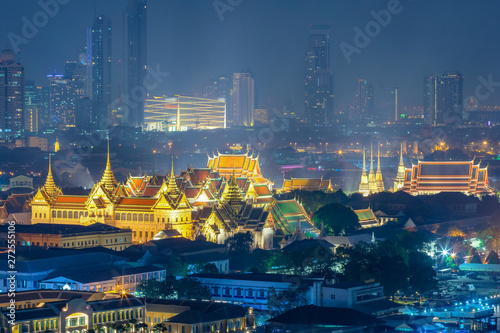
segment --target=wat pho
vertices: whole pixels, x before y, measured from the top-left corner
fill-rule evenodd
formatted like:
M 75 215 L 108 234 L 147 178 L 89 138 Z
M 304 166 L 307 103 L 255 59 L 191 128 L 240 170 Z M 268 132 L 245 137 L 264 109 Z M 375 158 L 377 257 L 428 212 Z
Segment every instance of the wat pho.
M 102 223 L 122 228 L 132 229 L 133 243 L 143 243 L 166 235 L 191 239 L 202 239 L 221 244 L 229 237 L 241 232 L 251 232 L 254 236 L 254 246 L 264 249 L 269 249 L 296 236 L 297 232 L 308 237 L 316 237 L 321 233 L 312 223 L 302 205 L 295 199 L 279 200 L 273 196 L 272 182 L 262 176 L 259 163 L 259 157 L 249 153 L 231 154 L 217 153 L 209 157 L 206 168 L 189 168 L 175 176 L 173 160 L 170 175 L 165 176 L 151 175 L 129 176 L 125 183 L 119 183 L 115 178 L 110 160 L 108 146 L 108 156 L 105 170 L 100 181 L 95 184 L 88 195 L 65 195 L 59 187 L 55 184 L 50 165 L 45 183 L 38 191 L 31 202 L 32 223 L 76 224 L 85 225 L 96 223 Z

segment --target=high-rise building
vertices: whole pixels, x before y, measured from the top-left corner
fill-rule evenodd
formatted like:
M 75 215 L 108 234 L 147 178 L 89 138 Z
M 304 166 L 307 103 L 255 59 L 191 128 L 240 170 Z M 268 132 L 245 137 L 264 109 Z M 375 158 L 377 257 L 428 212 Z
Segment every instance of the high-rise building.
M 25 100 L 24 104 L 25 108 L 24 117 L 25 125 L 24 127 L 26 131 L 31 132 L 38 132 L 40 129 L 40 121 L 42 101 L 42 88 L 37 86 L 33 80 L 25 80 Z
M 143 81 L 146 76 L 146 65 L 147 61 L 146 56 L 147 40 L 147 0 L 130 0 L 125 11 L 125 58 L 126 76 L 125 91 L 126 99 L 132 101 L 127 104 L 121 120 L 123 125 L 136 126 L 142 126 L 144 119 L 144 101 L 146 96 L 140 96 L 140 88 L 144 88 Z
M 398 121 L 400 116 L 399 112 L 398 103 L 398 88 L 392 88 L 389 93 L 389 119 L 393 121 Z
M 225 75 L 221 75 L 220 77 L 216 78 L 211 78 L 207 81 L 203 87 L 203 91 L 202 96 L 207 99 L 217 99 L 224 98 L 228 103 L 230 95 L 230 82 L 229 78 Z M 230 114 L 230 112 L 227 113 Z
M 24 107 L 25 97 L 24 66 L 16 61 L 16 55 L 11 49 L 5 49 L 0 54 L 0 137 L 9 137 L 21 134 L 24 127 Z
M 333 101 L 334 97 L 333 88 L 333 77 L 329 67 L 329 45 L 330 25 L 311 25 L 310 27 L 307 48 L 305 58 L 305 116 L 311 125 L 323 125 L 330 124 L 333 120 Z
M 463 103 L 463 75 L 457 71 L 453 72 L 446 72 L 441 75 L 430 75 L 424 78 L 424 117 L 427 123 L 433 126 L 442 125 L 446 123 L 447 114 L 459 112 L 461 115 Z
M 233 76 L 232 105 L 232 117 L 229 118 L 233 126 L 254 126 L 255 106 L 255 87 L 254 80 L 250 73 L 234 73 Z
M 351 119 L 355 120 L 374 121 L 374 101 L 373 84 L 368 83 L 366 79 L 359 79 L 357 84 L 356 89 L 354 100 L 354 105 L 352 111 Z
M 98 127 L 104 119 L 110 119 L 109 107 L 111 103 L 111 43 L 112 39 L 111 20 L 104 15 L 100 15 L 95 18 L 91 33 L 92 72 L 92 95 L 93 107 L 92 122 L 94 127 Z
M 51 126 L 58 128 L 75 127 L 75 114 L 76 100 L 82 98 L 84 95 L 80 95 L 83 91 L 77 89 L 72 79 L 60 74 L 52 74 L 47 76 L 49 80 L 50 92 L 49 108 L 50 112 Z

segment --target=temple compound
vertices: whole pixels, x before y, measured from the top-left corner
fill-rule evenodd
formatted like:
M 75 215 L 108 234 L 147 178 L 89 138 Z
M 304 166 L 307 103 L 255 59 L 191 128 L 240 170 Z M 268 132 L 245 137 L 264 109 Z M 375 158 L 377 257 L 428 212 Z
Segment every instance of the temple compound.
M 94 185 L 89 195 L 64 195 L 59 187 L 55 184 L 50 165 L 45 184 L 38 191 L 30 204 L 32 211 L 32 223 L 48 223 L 89 225 L 98 222 L 122 228 L 131 229 L 134 243 L 142 243 L 152 239 L 159 233 L 166 230 L 175 230 L 185 238 L 192 239 L 202 236 L 210 241 L 222 244 L 226 238 L 240 232 L 250 232 L 254 235 L 255 247 L 266 248 L 273 248 L 273 238 L 279 237 L 278 241 L 293 234 L 299 222 L 301 228 L 312 238 L 320 233 L 313 225 L 301 204 L 295 200 L 276 200 L 272 193 L 272 183 L 261 175 L 258 158 L 248 154 L 218 154 L 208 158 L 207 168 L 189 168 L 181 173 L 179 177 L 174 174 L 173 161 L 170 176 L 130 176 L 124 184 L 117 182 L 111 167 L 108 148 L 107 163 L 101 180 Z

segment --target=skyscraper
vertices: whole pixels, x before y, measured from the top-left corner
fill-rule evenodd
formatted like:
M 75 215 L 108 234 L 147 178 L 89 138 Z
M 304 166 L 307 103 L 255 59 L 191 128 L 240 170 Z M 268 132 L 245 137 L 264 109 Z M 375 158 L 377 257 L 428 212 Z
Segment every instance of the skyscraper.
M 42 88 L 36 86 L 34 80 L 25 80 L 25 113 L 24 111 L 25 130 L 32 132 L 38 132 L 40 129 L 40 124 L 42 100 Z
M 24 107 L 25 97 L 24 66 L 16 61 L 16 57 L 13 51 L 9 49 L 5 49 L 0 54 L 0 137 L 9 137 L 21 134 L 24 127 Z
M 356 89 L 354 100 L 354 106 L 352 110 L 353 112 L 350 119 L 355 120 L 374 121 L 374 103 L 373 84 L 368 83 L 366 79 L 359 79 L 357 84 Z
M 203 88 L 203 97 L 205 98 L 212 99 L 225 98 L 227 102 L 229 95 L 229 80 L 226 75 L 222 75 L 217 78 L 210 78 L 205 84 Z
M 447 72 L 441 75 L 430 75 L 424 78 L 424 115 L 426 122 L 433 126 L 443 125 L 446 124 L 447 114 L 457 113 L 461 114 L 463 105 L 463 75 L 457 71 Z
M 111 103 L 111 43 L 112 39 L 111 20 L 104 15 L 100 15 L 95 18 L 92 28 L 91 39 L 92 69 L 92 89 L 93 113 L 91 118 L 94 127 L 99 127 L 103 120 L 110 118 L 109 107 Z
M 329 45 L 330 25 L 311 25 L 310 27 L 306 53 L 305 58 L 305 116 L 311 125 L 323 125 L 330 124 L 333 120 L 333 100 L 334 96 L 333 89 L 333 77 L 329 67 Z
M 229 118 L 232 125 L 252 126 L 254 125 L 255 103 L 255 89 L 254 80 L 250 73 L 233 73 L 233 80 L 232 103 L 232 117 Z
M 144 120 L 144 101 L 146 96 L 141 96 L 141 88 L 144 88 L 143 81 L 146 76 L 146 65 L 147 61 L 146 56 L 147 40 L 147 0 L 129 0 L 125 13 L 125 65 L 126 69 L 125 96 L 127 100 L 130 100 L 125 107 L 122 117 L 122 124 L 132 126 L 141 126 Z
M 389 119 L 393 121 L 398 121 L 400 116 L 399 112 L 398 103 L 398 88 L 392 88 L 389 93 Z

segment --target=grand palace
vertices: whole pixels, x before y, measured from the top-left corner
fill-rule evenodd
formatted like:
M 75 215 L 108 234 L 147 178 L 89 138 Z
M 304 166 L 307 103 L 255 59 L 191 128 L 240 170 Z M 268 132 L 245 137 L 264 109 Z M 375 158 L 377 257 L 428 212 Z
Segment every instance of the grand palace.
M 262 176 L 259 163 L 259 157 L 248 154 L 217 154 L 209 156 L 206 168 L 189 168 L 175 176 L 173 160 L 170 175 L 163 177 L 155 175 L 129 176 L 124 184 L 116 181 L 112 168 L 108 149 L 108 156 L 105 170 L 100 181 L 95 184 L 88 195 L 65 195 L 59 187 L 55 184 L 50 165 L 45 184 L 39 189 L 31 202 L 31 223 L 45 223 L 89 225 L 98 222 L 121 228 L 132 229 L 133 243 L 143 243 L 153 239 L 166 230 L 177 235 L 190 239 L 202 237 L 209 241 L 222 244 L 229 237 L 237 233 L 250 231 L 254 235 L 255 247 L 272 248 L 274 237 L 280 242 L 294 234 L 297 229 L 314 238 L 320 232 L 313 224 L 301 204 L 295 200 L 279 200 L 273 197 L 271 182 Z

